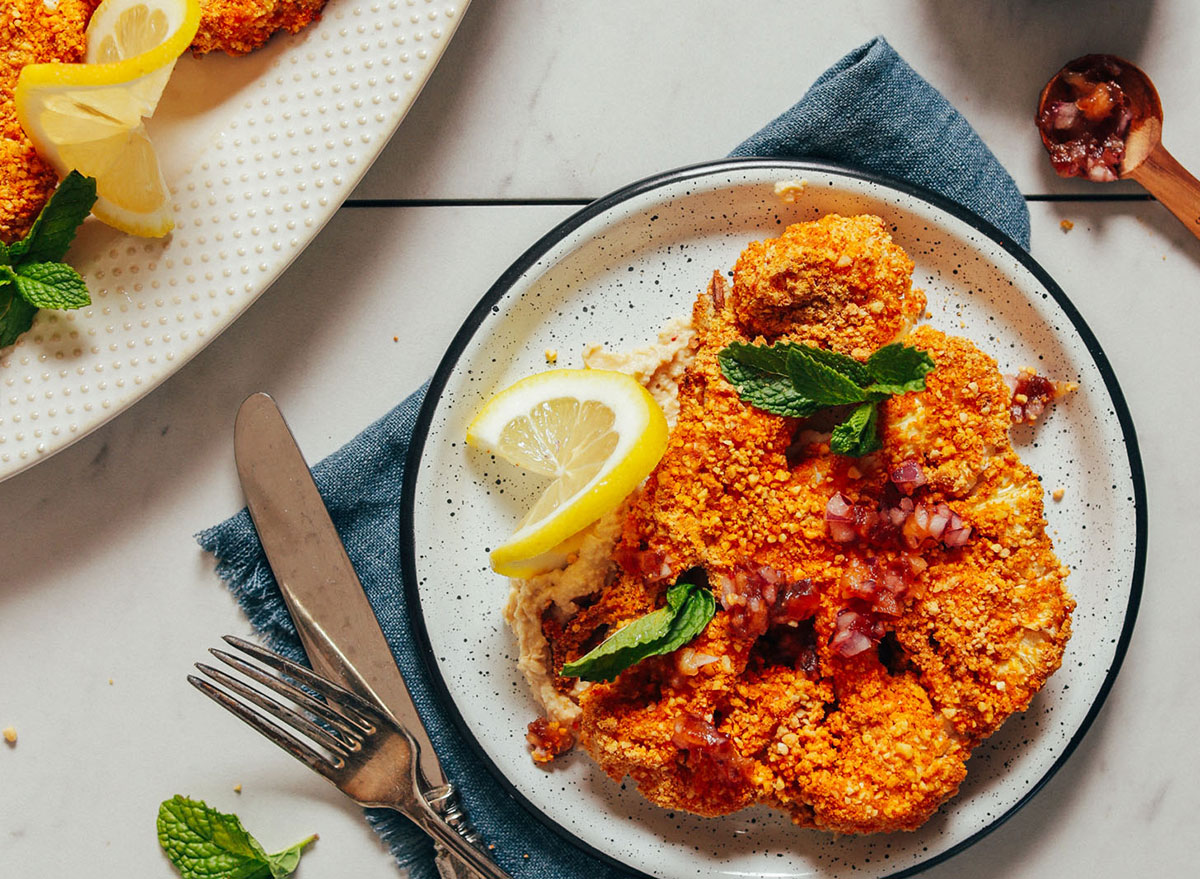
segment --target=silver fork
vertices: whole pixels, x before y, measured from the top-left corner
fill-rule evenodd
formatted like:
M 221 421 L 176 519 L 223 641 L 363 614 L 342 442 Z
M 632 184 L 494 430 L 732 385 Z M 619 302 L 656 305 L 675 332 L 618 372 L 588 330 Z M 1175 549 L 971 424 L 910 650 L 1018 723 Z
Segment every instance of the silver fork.
M 443 876 L 467 879 L 510 879 L 507 874 L 459 834 L 466 817 L 455 807 L 440 815 L 417 791 L 412 741 L 403 730 L 368 701 L 296 663 L 251 642 L 227 634 L 223 641 L 273 670 L 274 674 L 224 650 L 209 648 L 217 659 L 292 703 L 294 709 L 218 668 L 196 662 L 196 669 L 227 689 L 223 689 L 195 675 L 187 675 L 191 684 L 330 782 L 363 807 L 385 807 L 402 813 L 462 860 L 439 858 L 438 867 Z M 292 733 L 299 733 L 325 751 L 318 750 Z M 291 732 L 264 716 L 264 712 L 290 728 Z M 460 872 L 463 861 L 471 873 Z

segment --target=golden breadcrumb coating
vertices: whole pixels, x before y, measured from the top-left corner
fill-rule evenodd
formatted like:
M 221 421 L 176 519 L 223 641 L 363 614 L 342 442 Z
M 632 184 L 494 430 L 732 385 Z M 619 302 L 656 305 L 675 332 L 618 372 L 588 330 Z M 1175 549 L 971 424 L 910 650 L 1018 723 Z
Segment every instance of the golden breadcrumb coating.
M 271 36 L 280 31 L 296 33 L 319 18 L 327 0 L 202 0 L 202 17 L 197 35 L 191 47 L 197 55 L 219 50 L 231 55 L 244 55 L 264 45 Z
M 915 329 L 904 341 L 929 352 L 936 364 L 924 392 L 890 398 L 881 409 L 882 452 L 854 460 L 831 453 L 818 416 L 804 423 L 746 406 L 722 375 L 716 355 L 730 342 L 780 338 L 836 348 L 862 358 L 906 331 L 925 299 L 911 289 L 911 264 L 876 217 L 831 217 L 790 227 L 779 240 L 751 244 L 738 261 L 731 292 L 717 273 L 694 307 L 697 352 L 679 390 L 680 414 L 663 459 L 630 504 L 610 581 L 569 621 L 543 620 L 555 669 L 586 652 L 622 625 L 662 605 L 666 587 L 684 571 L 702 566 L 718 599 L 718 611 L 702 635 L 674 654 L 642 661 L 610 682 L 594 683 L 580 695 L 579 741 L 613 779 L 630 777 L 647 798 L 661 806 L 717 816 L 760 802 L 787 811 L 797 823 L 847 834 L 916 829 L 960 788 L 971 749 L 1029 701 L 1061 661 L 1073 606 L 1046 532 L 1040 483 L 1010 447 L 1009 391 L 993 360 L 970 343 L 929 328 Z M 893 473 L 904 462 L 919 464 L 928 479 L 905 498 L 930 507 L 946 503 L 972 531 L 964 546 L 932 540 L 834 541 L 825 519 L 827 507 L 838 493 L 850 503 L 900 498 Z M 879 625 L 868 649 L 849 653 L 836 647 L 849 609 L 864 610 L 861 588 L 867 573 L 906 572 L 898 606 L 878 604 L 863 615 Z M 779 618 L 770 616 L 792 600 L 806 610 Z M 575 679 L 557 679 L 565 693 Z
M 62 0 L 52 9 L 41 0 L 4 0 L 0 5 L 0 242 L 11 243 L 25 234 L 57 184 L 57 173 L 38 156 L 17 120 L 13 95 L 21 69 L 30 63 L 75 62 L 82 60 L 86 46 L 84 33 L 92 12 L 101 0 Z
M 749 336 L 761 335 L 769 339 L 786 334 L 792 340 L 863 357 L 905 332 L 920 315 L 925 305 L 925 295 L 911 287 L 912 260 L 893 243 L 881 219 L 874 216 L 843 217 L 829 214 L 817 221 L 792 225 L 779 238 L 755 242 L 746 247 L 735 264 L 731 299 L 734 315 Z

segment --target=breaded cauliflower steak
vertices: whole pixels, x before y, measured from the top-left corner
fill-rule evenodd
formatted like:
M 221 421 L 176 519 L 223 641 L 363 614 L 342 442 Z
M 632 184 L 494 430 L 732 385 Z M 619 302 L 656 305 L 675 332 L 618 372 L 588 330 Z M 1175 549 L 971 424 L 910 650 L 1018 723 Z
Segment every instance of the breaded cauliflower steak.
M 648 799 L 664 807 L 717 816 L 758 802 L 786 810 L 796 823 L 849 834 L 916 829 L 959 789 L 972 748 L 1028 702 L 1061 661 L 1074 605 L 1064 589 L 1066 570 L 1053 555 L 1042 512 L 1040 482 L 1014 453 L 1008 438 L 1008 393 L 993 360 L 969 343 L 923 327 L 905 341 L 929 351 L 937 365 L 924 392 L 889 399 L 882 414 L 883 451 L 857 460 L 834 455 L 819 437 L 797 442 L 799 422 L 744 405 L 721 373 L 716 354 L 730 342 L 780 338 L 838 348 L 862 357 L 905 332 L 925 300 L 911 288 L 911 264 L 877 218 L 829 217 L 789 228 L 780 239 L 752 244 L 737 262 L 732 293 L 717 274 L 694 308 L 698 348 L 679 391 L 680 414 L 662 461 L 629 506 L 610 582 L 570 621 L 544 620 L 554 668 L 585 653 L 612 631 L 661 605 L 666 587 L 685 571 L 702 566 L 718 600 L 717 613 L 704 632 L 679 652 L 641 662 L 609 682 L 594 683 L 580 695 L 580 742 L 614 780 L 629 776 Z M 893 466 L 915 459 L 929 475 L 922 502 L 949 504 L 974 531 L 966 546 L 834 543 L 823 517 L 836 492 L 852 501 L 885 496 Z M 858 585 L 866 571 L 908 571 L 902 607 L 878 616 L 888 630 L 873 648 L 848 656 L 831 646 L 844 612 L 863 607 Z M 575 679 L 557 679 L 564 693 Z
M 101 0 L 61 0 L 52 9 L 41 0 L 5 0 L 0 5 L 0 158 L 0 242 L 11 243 L 25 235 L 59 181 L 56 172 L 39 157 L 18 122 L 13 101 L 13 95 L 21 69 L 35 63 L 82 61 L 86 46 L 84 33 L 92 12 Z
M 219 50 L 231 55 L 244 55 L 262 46 L 277 32 L 297 33 L 318 18 L 327 0 L 202 0 L 202 15 L 199 29 L 191 48 L 197 55 Z

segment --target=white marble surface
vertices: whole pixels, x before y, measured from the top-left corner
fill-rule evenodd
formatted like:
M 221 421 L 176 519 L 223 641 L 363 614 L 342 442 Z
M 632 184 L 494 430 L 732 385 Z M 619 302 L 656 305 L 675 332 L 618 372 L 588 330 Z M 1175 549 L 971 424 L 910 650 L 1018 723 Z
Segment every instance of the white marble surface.
M 1168 111 L 1166 140 L 1183 162 L 1200 169 L 1200 115 L 1191 89 L 1200 74 L 1200 7 L 1186 0 L 1139 4 L 858 0 L 817 9 L 806 3 L 550 3 L 476 0 L 434 78 L 392 144 L 355 193 L 355 199 L 420 199 L 421 205 L 346 207 L 275 286 L 242 318 L 166 384 L 99 431 L 0 486 L 0 722 L 18 729 L 17 746 L 0 745 L 0 877 L 174 875 L 153 838 L 156 805 L 176 792 L 237 812 L 270 849 L 317 831 L 322 839 L 304 859 L 299 877 L 395 877 L 397 870 L 353 807 L 331 788 L 211 706 L 183 681 L 188 669 L 223 632 L 248 633 L 247 624 L 190 536 L 242 504 L 232 464 L 231 429 L 236 405 L 253 390 L 275 393 L 311 461 L 336 448 L 422 381 L 473 303 L 515 256 L 573 208 L 559 204 L 429 205 L 426 200 L 587 198 L 658 170 L 721 154 L 799 96 L 810 80 L 843 52 L 879 31 L 967 114 L 1028 194 L 1095 195 L 1096 187 L 1058 181 L 1049 174 L 1028 118 L 1040 81 L 1061 62 L 1088 50 L 1124 53 L 1154 73 Z M 1200 596 L 1188 549 L 1195 541 L 1192 495 L 1200 481 L 1194 450 L 1200 415 L 1188 404 L 1200 357 L 1194 338 L 1199 316 L 1200 244 L 1155 203 L 1070 200 L 1032 203 L 1034 255 L 1064 287 L 1100 339 L 1126 392 L 1141 442 L 1149 494 L 1150 549 L 1141 611 L 1129 654 L 1107 702 L 1081 746 L 1034 800 L 996 832 L 926 875 L 1049 878 L 1084 874 L 1107 879 L 1148 871 L 1166 877 L 1194 875 L 1192 834 L 1198 808 L 1200 693 L 1195 677 Z

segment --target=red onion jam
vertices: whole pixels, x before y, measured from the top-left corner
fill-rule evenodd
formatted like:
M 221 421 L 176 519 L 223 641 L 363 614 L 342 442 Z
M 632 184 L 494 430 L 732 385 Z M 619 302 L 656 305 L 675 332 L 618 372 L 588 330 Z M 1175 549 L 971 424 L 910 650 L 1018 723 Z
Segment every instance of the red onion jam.
M 1056 173 L 1065 177 L 1085 177 L 1096 182 L 1110 182 L 1118 178 L 1133 115 L 1129 98 L 1118 82 L 1124 69 L 1119 59 L 1104 55 L 1091 55 L 1076 60 L 1067 65 L 1051 86 L 1051 91 L 1044 99 L 1037 123 Z
M 717 575 L 718 598 L 729 616 L 730 627 L 734 633 L 750 637 L 757 637 L 765 633 L 771 625 L 796 623 L 815 615 L 819 599 L 811 580 L 805 579 L 795 582 L 788 581 L 783 573 L 767 566 L 758 566 L 754 568 L 739 568 L 730 573 Z
M 644 582 L 651 583 L 657 582 L 670 578 L 672 574 L 672 560 L 661 552 L 651 549 L 637 549 L 622 541 L 613 551 L 613 558 L 628 575 L 641 578 Z
M 835 629 L 829 645 L 835 652 L 844 657 L 851 657 L 877 646 L 886 634 L 886 627 L 875 615 L 859 607 L 849 607 L 839 612 L 835 625 Z
M 832 541 L 849 544 L 862 541 L 875 546 L 885 547 L 896 543 L 897 539 L 908 549 L 917 549 L 928 539 L 952 548 L 965 545 L 971 534 L 971 528 L 963 523 L 962 518 L 945 503 L 930 503 L 906 497 L 893 501 L 874 501 L 864 498 L 853 504 L 838 491 L 827 503 L 825 519 Z
M 1027 368 L 1015 376 L 1005 376 L 1005 380 L 1010 389 L 1011 395 L 1010 413 L 1014 424 L 1035 422 L 1043 413 L 1049 404 L 1058 394 L 1058 389 L 1052 381 Z
M 721 733 L 711 722 L 691 714 L 684 714 L 676 719 L 671 742 L 685 753 L 685 763 L 692 769 L 702 769 L 707 783 L 724 783 L 733 788 L 746 783 L 748 766 L 727 735 Z

